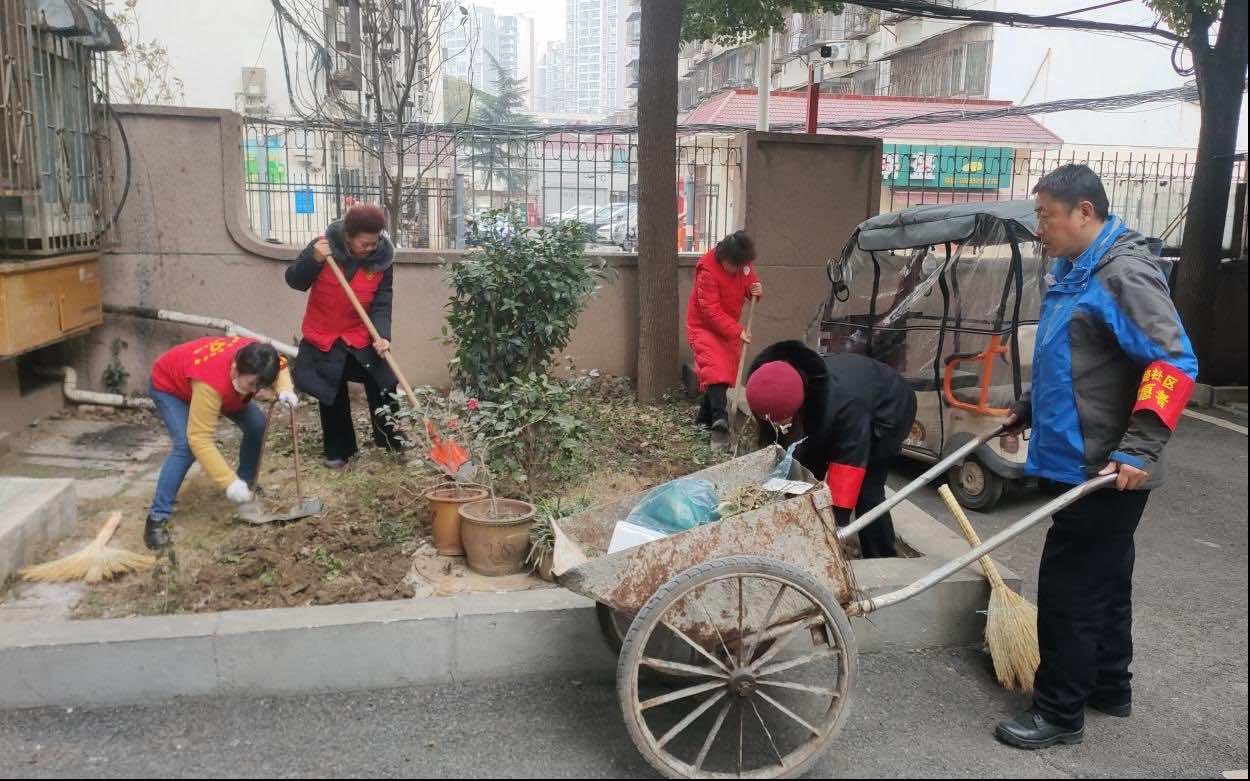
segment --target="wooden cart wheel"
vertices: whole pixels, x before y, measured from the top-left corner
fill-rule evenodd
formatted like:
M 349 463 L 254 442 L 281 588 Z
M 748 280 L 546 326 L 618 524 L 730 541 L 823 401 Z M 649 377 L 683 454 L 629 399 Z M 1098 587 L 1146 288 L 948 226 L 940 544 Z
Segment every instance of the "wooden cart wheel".
M 798 776 L 810 769 L 838 734 L 847 716 L 859 659 L 849 622 L 832 594 L 811 575 L 774 559 L 735 555 L 694 566 L 667 583 L 644 605 L 626 635 L 618 663 L 617 686 L 626 727 L 638 750 L 655 769 L 667 778 L 773 778 Z M 660 629 L 681 639 L 699 662 L 666 658 L 652 639 Z M 690 675 L 682 689 L 649 687 L 646 671 Z
M 602 603 L 596 603 L 596 615 L 602 634 L 613 653 L 619 656 L 622 651 L 624 640 L 635 617 L 613 609 Z M 664 645 L 660 655 L 689 664 L 696 664 L 700 657 L 682 641 L 665 630 L 660 630 L 664 637 L 662 641 L 657 638 L 653 643 Z M 656 683 L 672 686 L 687 685 L 691 677 L 688 673 L 672 672 L 644 669 L 642 673 L 644 677 L 644 683 Z

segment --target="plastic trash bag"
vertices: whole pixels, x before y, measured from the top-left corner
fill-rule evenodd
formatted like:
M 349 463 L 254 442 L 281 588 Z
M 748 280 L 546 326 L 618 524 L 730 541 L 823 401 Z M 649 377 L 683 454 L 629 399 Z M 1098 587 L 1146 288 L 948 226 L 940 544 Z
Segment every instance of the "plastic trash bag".
M 680 533 L 719 520 L 718 499 L 714 485 L 709 481 L 698 478 L 681 478 L 661 485 L 651 491 L 634 508 L 626 519 L 627 523 L 668 534 Z
M 768 479 L 774 479 L 789 480 L 790 475 L 795 457 L 796 448 L 805 441 L 805 437 L 793 443 L 786 450 L 785 454 L 771 473 Z

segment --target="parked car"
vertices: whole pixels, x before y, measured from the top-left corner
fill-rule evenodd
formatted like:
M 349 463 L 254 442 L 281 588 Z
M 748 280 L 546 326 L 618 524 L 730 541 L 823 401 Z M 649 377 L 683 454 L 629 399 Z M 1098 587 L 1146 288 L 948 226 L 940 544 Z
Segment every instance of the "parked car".
M 597 223 L 595 236 L 597 243 L 618 246 L 628 251 L 636 247 L 638 210 L 637 203 L 612 204 L 602 220 Z

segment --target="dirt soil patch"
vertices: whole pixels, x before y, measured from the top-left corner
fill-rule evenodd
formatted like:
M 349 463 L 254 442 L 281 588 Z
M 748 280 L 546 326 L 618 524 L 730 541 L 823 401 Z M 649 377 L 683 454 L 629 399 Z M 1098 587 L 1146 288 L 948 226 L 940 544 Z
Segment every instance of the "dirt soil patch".
M 392 454 L 366 444 L 347 469 L 335 472 L 321 464 L 321 432 L 315 405 L 303 404 L 298 413 L 304 494 L 321 498 L 326 505 L 322 515 L 281 525 L 253 526 L 232 519 L 232 507 L 197 468 L 184 484 L 171 524 L 177 558 L 161 560 L 155 571 L 91 588 L 75 610 L 75 618 L 87 618 L 362 602 L 478 590 L 516 590 L 546 586 L 532 575 L 484 579 L 466 570 L 462 559 L 439 558 L 430 544 L 430 516 L 421 494 L 438 478 L 413 453 Z M 589 424 L 583 456 L 563 473 L 542 475 L 529 499 L 569 508 L 596 503 L 699 470 L 728 456 L 714 451 L 707 432 L 693 426 L 696 404 L 676 395 L 656 404 L 637 404 L 621 381 L 605 380 L 577 401 L 574 412 Z M 259 481 L 270 509 L 284 509 L 296 503 L 289 418 L 276 413 L 268 438 Z M 108 510 L 125 510 L 127 519 L 116 541 L 135 550 L 142 550 L 142 523 L 151 494 L 135 491 L 126 496 L 81 503 L 80 534 L 86 540 Z M 230 459 L 238 452 L 239 433 L 225 421 L 218 430 L 219 444 Z M 356 402 L 358 436 L 367 443 L 364 399 Z M 143 425 L 160 426 L 154 416 Z

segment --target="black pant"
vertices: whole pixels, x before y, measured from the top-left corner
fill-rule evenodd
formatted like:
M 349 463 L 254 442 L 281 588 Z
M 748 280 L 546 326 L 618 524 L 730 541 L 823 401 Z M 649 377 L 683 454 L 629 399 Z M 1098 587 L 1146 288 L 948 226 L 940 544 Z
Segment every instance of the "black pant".
M 1148 499 L 1149 491 L 1118 491 L 1111 488 L 1095 492 L 1054 515 L 1041 558 L 1038 591 L 1038 630 L 1041 661 L 1035 678 L 1034 707 L 1051 723 L 1074 729 L 1083 726 L 1085 702 L 1093 696 L 1110 704 L 1125 704 L 1131 700 L 1132 623 L 1131 586 L 1135 554 L 1134 535 Z
M 716 384 L 708 386 L 703 397 L 696 422 L 705 425 L 710 425 L 718 420 L 728 418 L 727 384 Z
M 391 426 L 387 424 L 384 415 L 379 415 L 375 412 L 385 406 L 398 410 L 391 396 L 395 387 L 384 389 L 380 387 L 370 374 L 352 355 L 348 353 L 335 401 L 332 405 L 318 404 L 323 431 L 325 458 L 335 460 L 347 460 L 357 452 L 357 439 L 352 419 L 347 384 L 350 380 L 364 384 L 369 407 L 373 439 L 376 445 L 393 450 L 400 450 L 400 443 Z
M 896 557 L 896 537 L 891 516 L 888 512 L 858 532 L 863 559 Z M 856 516 L 862 516 L 885 501 L 885 489 L 891 461 L 883 459 L 869 462 L 856 506 Z

